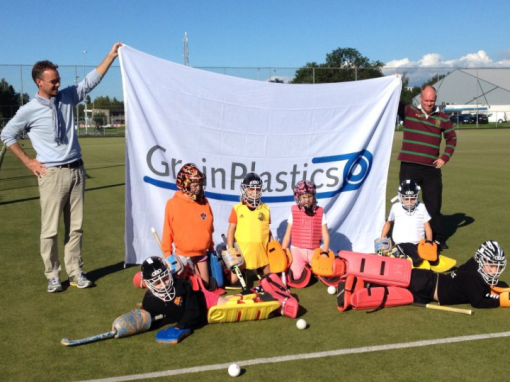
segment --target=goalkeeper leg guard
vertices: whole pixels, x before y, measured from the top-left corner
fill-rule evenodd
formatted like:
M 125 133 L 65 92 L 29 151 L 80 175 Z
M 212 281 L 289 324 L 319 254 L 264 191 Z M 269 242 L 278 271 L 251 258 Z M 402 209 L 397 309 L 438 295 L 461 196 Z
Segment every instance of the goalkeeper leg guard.
M 279 302 L 275 300 L 267 301 L 263 301 L 257 298 L 256 294 L 240 296 L 243 298 L 241 299 L 232 299 L 225 304 L 226 305 L 215 306 L 209 309 L 207 318 L 209 324 L 218 323 L 224 323 L 263 320 L 269 318 L 273 312 L 280 308 Z
M 312 272 L 308 266 L 305 266 L 303 269 L 300 277 L 296 279 L 291 269 L 289 269 L 287 283 L 290 287 L 297 288 L 303 288 L 307 286 L 309 284 L 311 277 Z
M 346 278 L 338 283 L 337 292 L 337 307 L 339 311 L 343 312 L 351 307 L 351 298 L 353 293 L 365 287 L 365 284 L 363 280 L 352 275 L 348 275 Z
M 456 264 L 457 263 L 455 259 L 450 258 L 443 255 L 439 255 L 437 260 L 435 261 L 437 262 L 430 263 L 430 269 L 437 273 L 446 272 L 452 269 Z
M 373 254 L 368 254 L 345 251 L 339 251 L 339 257 L 345 260 L 346 264 L 346 274 L 361 277 L 365 282 L 391 286 L 407 287 L 410 281 L 412 265 L 408 260 L 403 259 L 380 256 Z
M 370 287 L 361 289 L 354 292 L 351 297 L 351 303 L 354 309 L 380 309 L 384 307 L 390 307 L 395 306 L 408 305 L 413 303 L 413 295 L 408 289 L 397 287 L 392 287 L 382 286 L 380 287 Z
M 281 309 L 280 313 L 285 316 L 292 318 L 296 318 L 298 313 L 299 307 L 298 301 L 289 291 L 278 276 L 274 274 L 268 274 L 261 278 L 259 285 L 263 288 L 264 292 L 269 294 L 281 304 Z

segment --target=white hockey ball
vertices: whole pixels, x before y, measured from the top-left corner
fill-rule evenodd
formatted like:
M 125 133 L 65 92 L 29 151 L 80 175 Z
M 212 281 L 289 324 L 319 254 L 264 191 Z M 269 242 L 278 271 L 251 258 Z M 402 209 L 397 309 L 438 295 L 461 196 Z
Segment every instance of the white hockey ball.
M 336 292 L 336 287 L 332 286 L 329 286 L 327 289 L 328 294 L 332 295 L 336 294 L 337 290 Z
M 241 370 L 239 365 L 235 363 L 234 363 L 230 365 L 228 369 L 228 374 L 233 377 L 236 377 L 240 375 Z
M 306 320 L 302 319 L 298 319 L 296 323 L 296 327 L 301 330 L 305 329 L 307 327 L 307 323 Z

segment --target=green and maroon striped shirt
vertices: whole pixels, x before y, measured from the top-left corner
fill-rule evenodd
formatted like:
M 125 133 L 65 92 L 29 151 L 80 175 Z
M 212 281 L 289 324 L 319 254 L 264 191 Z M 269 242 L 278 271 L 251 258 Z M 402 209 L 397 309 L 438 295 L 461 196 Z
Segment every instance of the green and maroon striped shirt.
M 446 163 L 451 157 L 455 151 L 457 139 L 455 131 L 447 115 L 437 110 L 427 117 L 420 107 L 416 107 L 412 105 L 407 105 L 399 109 L 399 113 L 404 120 L 403 139 L 402 148 L 398 157 L 398 161 L 414 163 L 430 166 L 434 166 L 433 162 L 440 158 Z M 446 142 L 444 150 L 440 157 L 440 147 L 443 134 Z

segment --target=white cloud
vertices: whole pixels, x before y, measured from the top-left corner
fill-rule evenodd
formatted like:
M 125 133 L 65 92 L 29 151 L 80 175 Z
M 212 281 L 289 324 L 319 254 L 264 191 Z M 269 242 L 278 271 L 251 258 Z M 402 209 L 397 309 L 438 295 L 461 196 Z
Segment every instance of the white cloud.
M 510 67 L 510 59 L 504 59 L 496 62 L 491 59 L 485 51 L 481 50 L 475 53 L 469 53 L 457 59 L 445 60 L 440 54 L 434 53 L 425 54 L 422 58 L 416 61 L 412 61 L 408 58 L 396 59 L 387 62 L 382 71 L 387 75 L 397 72 L 401 74 L 405 71 L 409 78 L 411 86 L 418 86 L 438 74 L 445 74 L 457 68 L 477 68 L 506 67 Z

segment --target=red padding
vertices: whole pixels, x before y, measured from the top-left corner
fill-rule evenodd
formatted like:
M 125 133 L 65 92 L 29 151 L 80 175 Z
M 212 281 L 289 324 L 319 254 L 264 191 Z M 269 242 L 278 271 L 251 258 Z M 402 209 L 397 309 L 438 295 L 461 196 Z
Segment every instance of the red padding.
M 311 277 L 312 272 L 311 271 L 307 266 L 305 266 L 299 279 L 294 279 L 293 274 L 290 269 L 289 271 L 287 282 L 288 285 L 293 288 L 303 288 L 307 286 L 309 284 Z
M 382 307 L 387 307 L 408 305 L 413 303 L 413 296 L 409 289 L 397 287 L 371 287 L 358 290 L 351 295 L 351 303 L 354 309 L 376 309 Z M 384 303 L 381 307 L 381 305 L 384 300 Z
M 269 294 L 281 304 L 281 314 L 288 317 L 292 318 L 296 318 L 298 313 L 299 307 L 298 301 L 295 297 L 291 295 L 289 291 L 285 286 L 280 278 L 275 274 L 267 274 L 260 280 L 259 285 L 263 288 L 264 292 Z
M 355 276 L 360 277 L 366 282 L 382 285 L 402 287 L 404 288 L 408 286 L 410 282 L 412 266 L 411 262 L 405 259 L 393 258 L 383 256 L 379 256 L 375 254 L 368 254 L 345 251 L 339 251 L 338 256 L 346 260 L 346 274 L 351 274 Z
M 142 278 L 141 271 L 140 271 L 136 273 L 133 278 L 133 283 L 135 287 L 141 289 L 146 288 L 146 284 L 143 280 Z

